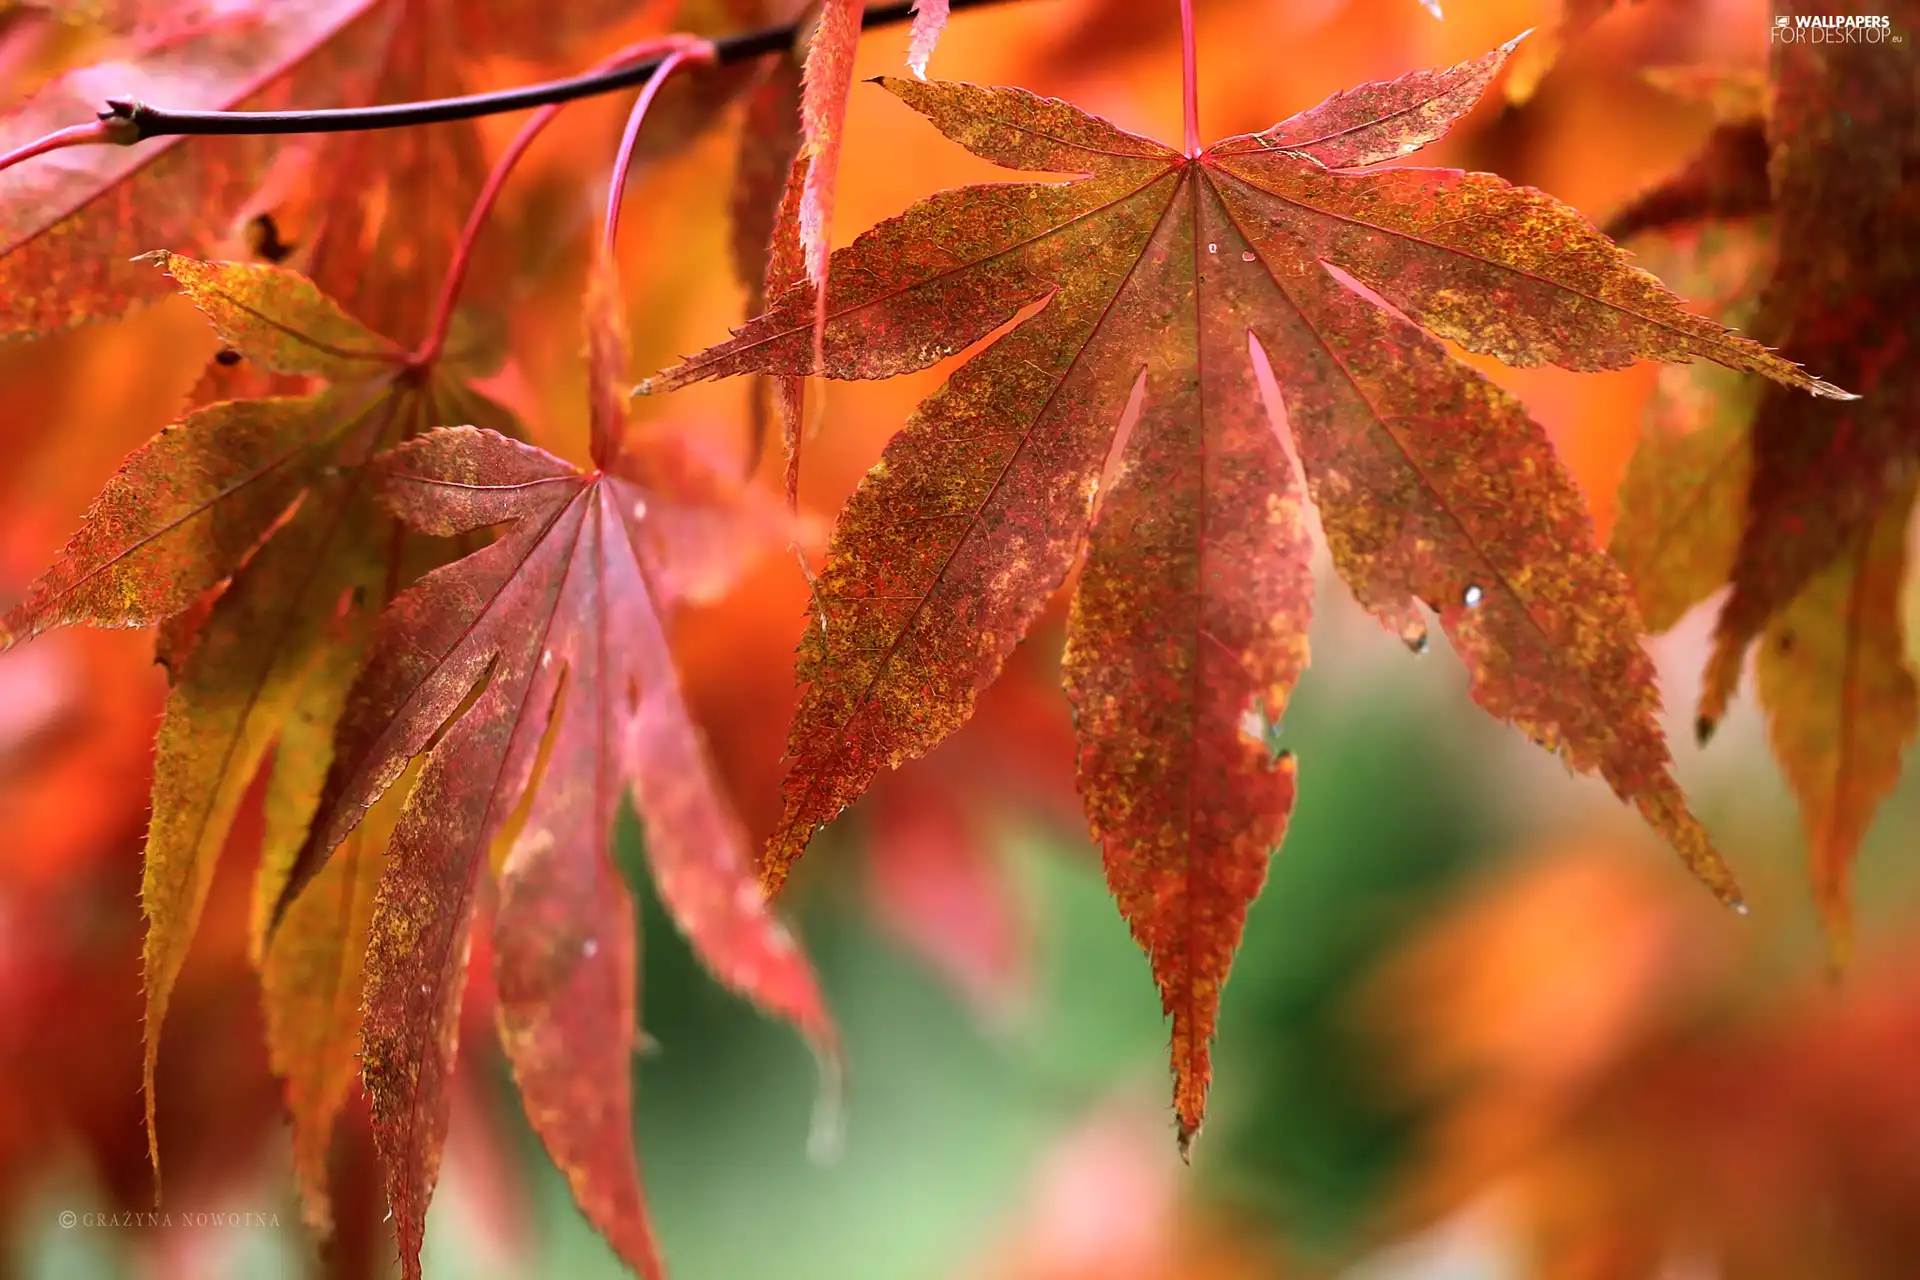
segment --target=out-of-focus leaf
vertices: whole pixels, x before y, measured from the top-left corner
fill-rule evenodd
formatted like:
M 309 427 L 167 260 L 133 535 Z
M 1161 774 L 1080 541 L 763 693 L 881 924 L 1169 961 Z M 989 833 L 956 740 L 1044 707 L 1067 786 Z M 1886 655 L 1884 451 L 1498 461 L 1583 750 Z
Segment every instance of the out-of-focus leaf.
M 1913 1076 L 1901 1066 L 1920 1046 L 1913 954 L 1845 983 L 1784 992 L 1772 981 L 1747 994 L 1734 984 L 1732 933 L 1637 875 L 1615 850 L 1548 860 L 1446 920 L 1398 960 L 1381 990 L 1378 1023 L 1393 1019 L 1395 1076 L 1441 1108 L 1398 1220 L 1409 1224 L 1452 1213 L 1496 1188 L 1515 1267 L 1528 1276 L 1652 1280 L 1707 1259 L 1727 1280 L 1788 1280 L 1802 1275 L 1864 1280 L 1900 1274 L 1920 1240 L 1905 1209 L 1920 1184 Z
M 1900 591 L 1908 570 L 1907 535 L 1913 485 L 1906 495 L 1895 494 L 1876 524 L 1859 535 L 1857 544 L 1815 577 L 1796 600 L 1771 619 L 1761 643 L 1757 673 L 1761 701 L 1768 711 L 1771 745 L 1799 799 L 1808 841 L 1813 887 L 1837 965 L 1846 963 L 1852 945 L 1851 869 L 1870 820 L 1899 778 L 1902 757 L 1920 724 L 1920 702 L 1903 641 Z
M 1892 550 L 1860 560 L 1892 524 L 1904 527 L 1920 462 L 1920 310 L 1920 101 L 1908 59 L 1888 43 L 1810 38 L 1773 43 L 1772 222 L 1778 240 L 1771 271 L 1736 298 L 1755 309 L 1754 329 L 1793 360 L 1817 363 L 1859 396 L 1837 404 L 1764 390 L 1750 415 L 1729 415 L 1680 444 L 1650 437 L 1630 469 L 1616 543 L 1657 628 L 1670 625 L 1686 607 L 1725 582 L 1732 588 L 1717 618 L 1696 720 L 1700 738 L 1711 736 L 1736 689 L 1747 647 L 1758 636 L 1791 637 L 1788 653 L 1769 646 L 1761 697 L 1773 721 L 1775 750 L 1801 799 L 1811 840 L 1815 885 L 1836 955 L 1844 955 L 1850 930 L 1844 875 L 1878 800 L 1890 788 L 1912 728 L 1901 619 L 1891 586 L 1860 565 L 1892 565 Z M 1687 218 L 1737 214 L 1748 200 L 1725 200 L 1723 132 L 1664 189 Z M 1920 31 L 1920 8 L 1904 0 L 1891 7 L 1889 31 L 1910 42 Z M 1754 195 L 1756 157 L 1744 143 L 1741 186 Z M 1713 527 L 1690 551 L 1685 544 L 1686 524 Z M 1675 216 L 1640 218 L 1646 225 L 1672 225 Z M 1877 690 L 1874 708 L 1858 700 L 1869 686 Z

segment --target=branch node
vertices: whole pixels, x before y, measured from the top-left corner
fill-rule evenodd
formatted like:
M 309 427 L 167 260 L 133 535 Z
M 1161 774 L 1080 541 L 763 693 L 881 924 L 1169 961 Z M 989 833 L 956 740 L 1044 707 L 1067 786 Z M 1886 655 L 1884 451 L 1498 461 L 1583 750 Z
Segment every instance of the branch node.
M 135 99 L 106 99 L 106 107 L 97 113 L 102 140 L 113 145 L 130 146 L 142 141 L 146 136 L 142 118 L 151 115 L 153 109 Z

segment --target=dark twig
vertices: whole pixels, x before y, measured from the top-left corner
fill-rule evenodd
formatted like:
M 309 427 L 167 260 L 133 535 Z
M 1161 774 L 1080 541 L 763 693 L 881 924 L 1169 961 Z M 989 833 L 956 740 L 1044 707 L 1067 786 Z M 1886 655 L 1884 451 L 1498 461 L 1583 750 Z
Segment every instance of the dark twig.
M 269 112 L 175 111 L 151 104 L 111 99 L 100 119 L 115 131 L 112 141 L 129 143 L 168 135 L 270 135 L 327 133 L 407 127 L 480 117 L 575 100 L 645 84 L 665 57 L 605 71 L 589 73 L 486 94 L 361 108 Z M 797 22 L 713 40 L 717 66 L 734 65 L 792 49 L 801 30 Z M 905 23 L 913 15 L 910 0 L 868 8 L 863 17 L 863 29 Z M 953 11 L 981 7 L 1006 0 L 950 0 Z

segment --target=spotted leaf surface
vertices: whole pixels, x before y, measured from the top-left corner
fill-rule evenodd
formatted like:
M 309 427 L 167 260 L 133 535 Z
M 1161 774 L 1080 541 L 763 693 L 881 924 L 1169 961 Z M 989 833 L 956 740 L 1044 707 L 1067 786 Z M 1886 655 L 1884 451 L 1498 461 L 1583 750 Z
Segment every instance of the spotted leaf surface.
M 488 849 L 524 808 L 503 865 L 495 937 L 500 1033 L 531 1121 L 587 1216 L 631 1266 L 649 1277 L 661 1271 L 632 1146 L 631 1056 L 639 1035 L 634 906 L 610 855 L 616 809 L 630 795 L 643 821 L 656 885 L 669 912 L 718 979 L 804 1031 L 833 1074 L 837 1043 L 809 964 L 758 894 L 744 832 L 728 806 L 675 678 L 664 620 L 672 604 L 711 589 L 721 556 L 702 556 L 701 538 L 736 543 L 753 530 L 719 505 L 725 486 L 693 482 L 687 460 L 661 440 L 623 441 L 625 351 L 618 288 L 603 269 L 589 293 L 594 457 L 623 471 L 580 470 L 540 450 L 478 427 L 442 428 L 400 446 L 373 463 L 387 508 L 415 529 L 442 536 L 502 526 L 488 547 L 425 576 L 386 610 L 342 720 L 317 818 L 289 876 L 287 900 L 328 874 L 372 806 L 417 756 L 424 759 L 398 818 L 371 918 L 362 1035 L 364 1073 L 407 1275 L 417 1276 L 424 1219 L 444 1145 L 472 912 Z
M 1086 556 L 1072 611 L 1065 677 L 1078 714 L 1081 789 L 1116 898 L 1152 964 L 1173 1029 L 1174 1100 L 1184 1142 L 1201 1126 L 1219 991 L 1292 802 L 1295 764 L 1264 745 L 1308 656 L 1305 501 L 1310 495 L 1352 592 L 1413 646 L 1424 647 L 1426 611 L 1437 612 L 1469 670 L 1474 699 L 1632 802 L 1720 895 L 1737 899 L 1731 877 L 1674 783 L 1628 584 L 1600 551 L 1580 496 L 1519 404 L 1444 353 L 1435 335 L 1520 363 L 1600 370 L 1646 359 L 1708 359 L 1818 394 L 1834 391 L 1763 347 L 1693 313 L 1570 208 L 1489 175 L 1411 168 L 1345 170 L 1404 155 L 1442 134 L 1491 81 L 1506 52 L 1338 96 L 1261 134 L 1227 139 L 1193 159 L 1060 103 L 1014 89 L 896 80 L 882 84 L 958 144 L 1003 167 L 1081 175 L 1068 183 L 997 184 L 944 192 L 871 229 L 835 258 L 820 339 L 829 376 L 872 379 L 926 367 L 1031 311 L 920 405 L 840 516 L 800 652 L 801 703 L 791 730 L 783 815 L 765 850 L 765 877 L 777 888 L 812 835 L 887 769 L 928 750 L 958 726 L 1077 558 Z M 726 341 L 663 373 L 647 390 L 744 373 L 805 374 L 813 362 L 814 290 L 802 281 Z M 1308 489 L 1301 494 L 1257 388 L 1269 360 Z M 1389 312 L 1347 285 L 1351 277 L 1394 305 Z
M 54 564 L 27 592 L 3 625 L 10 642 L 58 625 L 139 626 L 181 617 L 199 607 L 191 646 L 172 654 L 173 681 L 159 731 L 143 877 L 149 1137 L 158 1166 L 158 1135 L 153 1130 L 153 1072 L 169 1003 L 243 794 L 272 756 L 253 948 L 258 959 L 266 915 L 306 834 L 331 752 L 333 729 L 385 594 L 439 561 L 446 549 L 409 536 L 375 503 L 362 466 L 372 453 L 453 416 L 504 422 L 503 415 L 462 384 L 469 368 L 410 369 L 397 346 L 350 317 L 305 278 L 284 268 L 199 261 L 164 253 L 149 255 L 210 320 L 226 344 L 260 369 L 326 384 L 307 395 L 213 403 L 171 425 L 125 460 Z M 324 1132 L 299 1138 L 325 1145 Z

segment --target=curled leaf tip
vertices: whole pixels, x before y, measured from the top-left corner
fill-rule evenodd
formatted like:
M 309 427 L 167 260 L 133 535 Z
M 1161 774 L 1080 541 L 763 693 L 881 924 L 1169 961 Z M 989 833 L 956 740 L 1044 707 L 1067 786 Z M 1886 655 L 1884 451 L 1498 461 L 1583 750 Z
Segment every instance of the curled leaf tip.
M 1717 729 L 1717 719 L 1706 715 L 1702 715 L 1696 718 L 1694 729 L 1697 744 L 1702 747 L 1707 745 Z
M 1190 1125 L 1184 1119 L 1178 1123 L 1176 1142 L 1179 1156 L 1184 1164 L 1191 1166 L 1193 1149 L 1200 1132 L 1200 1125 L 1196 1124 Z

